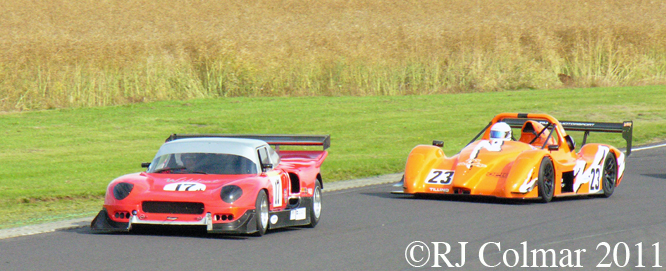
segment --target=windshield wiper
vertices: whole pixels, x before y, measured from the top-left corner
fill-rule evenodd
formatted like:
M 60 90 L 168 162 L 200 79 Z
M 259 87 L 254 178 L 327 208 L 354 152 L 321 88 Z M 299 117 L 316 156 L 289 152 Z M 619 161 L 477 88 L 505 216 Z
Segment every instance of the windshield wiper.
M 183 173 L 200 174 L 202 174 L 207 175 L 208 173 L 207 172 L 199 171 L 188 171 L 187 167 L 183 166 L 179 166 L 175 167 L 172 167 L 162 168 L 153 172 L 154 173 L 161 173 L 165 171 L 184 170 L 186 171 L 184 172 L 177 172 L 181 174 Z
M 162 168 L 153 172 L 154 173 L 160 173 L 166 171 L 178 170 L 187 169 L 187 168 L 183 166 L 179 166 L 177 167 L 168 167 Z

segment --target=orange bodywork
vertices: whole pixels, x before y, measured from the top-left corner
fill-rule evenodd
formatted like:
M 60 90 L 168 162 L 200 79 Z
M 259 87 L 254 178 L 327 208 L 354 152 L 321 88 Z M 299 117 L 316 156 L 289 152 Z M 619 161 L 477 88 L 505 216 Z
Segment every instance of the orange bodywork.
M 479 139 L 466 146 L 457 154 L 448 158 L 440 147 L 429 145 L 417 145 L 409 154 L 406 165 L 402 192 L 408 194 L 454 194 L 486 196 L 521 199 L 540 198 L 538 182 L 540 169 L 544 159 L 552 161 L 554 175 L 552 196 L 557 197 L 579 195 L 604 194 L 604 182 L 600 174 L 603 170 L 606 157 L 612 154 L 616 158 L 614 187 L 620 183 L 624 172 L 624 154 L 619 150 L 608 145 L 592 143 L 584 145 L 577 153 L 570 138 L 558 120 L 547 114 L 531 114 L 503 113 L 494 117 Z M 513 133 L 518 138 L 510 141 L 490 140 L 490 127 L 497 122 L 508 119 L 525 119 L 520 133 Z M 543 122 L 550 123 L 545 132 Z

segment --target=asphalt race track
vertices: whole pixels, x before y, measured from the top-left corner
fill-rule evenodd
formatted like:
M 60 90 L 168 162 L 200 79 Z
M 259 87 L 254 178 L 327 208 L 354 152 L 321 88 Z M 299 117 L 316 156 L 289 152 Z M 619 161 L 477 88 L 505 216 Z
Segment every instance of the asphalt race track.
M 462 198 L 458 197 L 417 199 L 407 196 L 389 194 L 395 188 L 390 185 L 377 185 L 324 193 L 323 218 L 315 229 L 297 228 L 272 231 L 263 237 L 208 235 L 194 230 L 184 231 L 146 229 L 131 234 L 91 234 L 88 227 L 78 228 L 0 240 L 0 270 L 320 270 L 413 270 L 412 265 L 421 265 L 425 268 L 448 269 L 446 259 L 452 265 L 459 264 L 461 270 L 509 270 L 521 267 L 540 267 L 551 266 L 582 270 L 657 270 L 666 268 L 666 146 L 633 152 L 628 160 L 624 179 L 611 198 L 579 198 L 557 199 L 547 204 L 508 201 L 489 198 Z M 610 268 L 597 267 L 608 264 Z

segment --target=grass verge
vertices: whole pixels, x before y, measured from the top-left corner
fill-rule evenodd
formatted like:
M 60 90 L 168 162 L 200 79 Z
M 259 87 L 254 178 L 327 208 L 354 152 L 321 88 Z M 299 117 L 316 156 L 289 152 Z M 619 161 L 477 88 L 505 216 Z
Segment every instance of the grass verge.
M 159 147 L 170 133 L 226 133 L 331 134 L 332 146 L 322 174 L 326 182 L 399 172 L 403 169 L 408 152 L 417 144 L 429 144 L 434 139 L 444 140 L 444 150 L 447 155 L 454 155 L 496 114 L 502 112 L 524 112 L 547 113 L 564 120 L 615 122 L 634 120 L 634 144 L 638 145 L 666 139 L 666 111 L 663 106 L 666 96 L 666 86 L 578 89 L 408 96 L 258 98 L 227 98 L 148 103 L 109 107 L 50 110 L 0 115 L 0 140 L 3 150 L 0 155 L 0 228 L 5 228 L 91 215 L 101 208 L 105 188 L 109 181 L 124 174 L 141 171 L 140 163 L 150 161 Z M 593 134 L 588 141 L 609 143 L 624 148 L 622 136 L 614 134 Z M 579 141 L 582 136 L 573 134 Z

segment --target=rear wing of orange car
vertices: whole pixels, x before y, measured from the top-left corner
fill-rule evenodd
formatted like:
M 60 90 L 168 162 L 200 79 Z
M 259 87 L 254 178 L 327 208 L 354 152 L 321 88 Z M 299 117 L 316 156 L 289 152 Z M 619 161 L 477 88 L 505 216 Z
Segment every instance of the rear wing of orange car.
M 631 155 L 633 127 L 633 121 L 626 121 L 618 123 L 594 122 L 568 121 L 560 121 L 561 126 L 566 131 L 580 131 L 584 132 L 584 136 L 582 145 L 586 145 L 587 138 L 591 131 L 592 132 L 622 133 L 622 137 L 626 140 L 627 145 L 626 150 L 626 156 Z M 538 122 L 546 127 L 551 125 L 549 122 L 542 120 L 519 118 L 508 118 L 503 120 L 513 128 L 521 128 L 527 120 L 537 121 Z
M 322 146 L 324 150 L 328 149 L 330 146 L 330 135 L 276 135 L 272 134 L 266 135 L 248 134 L 242 135 L 244 134 L 171 134 L 166 140 L 166 142 L 178 139 L 189 138 L 215 137 L 218 138 L 234 138 L 255 139 L 264 141 L 270 145 L 275 145 L 277 146 L 282 145 L 305 146 Z

